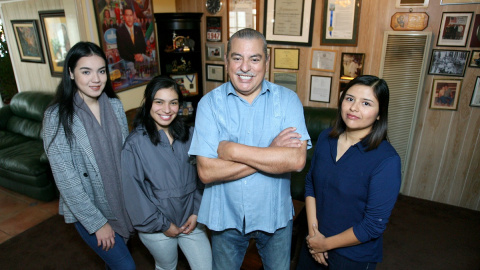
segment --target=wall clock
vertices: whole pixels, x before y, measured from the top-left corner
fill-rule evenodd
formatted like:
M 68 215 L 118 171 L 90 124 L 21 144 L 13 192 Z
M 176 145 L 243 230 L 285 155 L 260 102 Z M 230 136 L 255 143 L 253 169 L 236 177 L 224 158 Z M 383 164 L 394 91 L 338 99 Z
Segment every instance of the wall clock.
M 221 0 L 206 0 L 206 8 L 209 13 L 214 14 L 218 13 L 221 9 L 223 4 L 223 1 Z

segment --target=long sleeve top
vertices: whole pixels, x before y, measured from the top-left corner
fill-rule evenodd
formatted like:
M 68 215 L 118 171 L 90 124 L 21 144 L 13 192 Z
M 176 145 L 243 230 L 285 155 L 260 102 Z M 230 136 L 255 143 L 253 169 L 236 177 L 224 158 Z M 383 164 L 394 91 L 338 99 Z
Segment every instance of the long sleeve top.
M 400 157 L 392 146 L 387 141 L 383 141 L 376 149 L 368 151 L 360 142 L 350 147 L 338 161 L 336 161 L 338 139 L 329 137 L 330 128 L 322 132 L 318 139 L 311 166 L 306 178 L 306 195 L 316 198 L 316 211 L 319 231 L 327 237 L 338 234 L 352 227 L 355 235 L 362 244 L 331 250 L 354 261 L 369 262 L 380 262 L 382 258 L 382 236 L 399 192 L 401 181 L 401 164 Z
M 122 153 L 122 175 L 126 208 L 135 229 L 141 232 L 150 233 L 167 231 L 172 223 L 179 227 L 183 225 L 192 214 L 198 215 L 202 193 L 202 185 L 197 176 L 196 166 L 191 162 L 187 153 L 190 146 L 193 130 L 191 128 L 189 140 L 185 143 L 175 140 L 171 145 L 164 131 L 160 131 L 161 141 L 155 147 L 142 127 L 137 127 L 126 140 Z

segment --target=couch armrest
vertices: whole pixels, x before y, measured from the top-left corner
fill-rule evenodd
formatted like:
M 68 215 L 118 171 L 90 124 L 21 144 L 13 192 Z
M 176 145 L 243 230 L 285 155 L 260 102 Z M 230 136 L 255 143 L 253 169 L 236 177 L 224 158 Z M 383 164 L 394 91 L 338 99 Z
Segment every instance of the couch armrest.
M 11 110 L 9 105 L 6 105 L 1 108 L 0 109 L 0 130 L 5 130 L 7 125 L 7 123 L 10 118 L 13 114 Z

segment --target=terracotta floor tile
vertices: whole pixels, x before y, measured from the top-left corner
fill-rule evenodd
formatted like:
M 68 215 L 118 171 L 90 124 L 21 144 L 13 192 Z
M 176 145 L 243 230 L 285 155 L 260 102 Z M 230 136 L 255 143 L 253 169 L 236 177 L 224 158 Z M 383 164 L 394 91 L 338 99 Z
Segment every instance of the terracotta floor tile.
M 10 235 L 15 235 L 20 233 L 36 225 L 50 217 L 55 215 L 47 211 L 43 211 L 37 206 L 30 206 L 23 211 L 1 222 L 0 223 L 0 230 Z
M 18 199 L 27 203 L 31 203 L 39 201 L 37 200 L 24 195 L 10 190 L 3 187 L 0 187 L 0 193 L 3 193 L 7 195 L 12 196 L 17 199 Z
M 53 215 L 58 214 L 59 208 L 59 201 L 57 198 L 56 200 L 49 202 L 43 202 L 38 204 L 38 207 L 43 211 L 45 211 L 52 214 Z
M 16 198 L 5 193 L 0 193 L 0 222 L 28 208 L 28 203 L 25 202 Z

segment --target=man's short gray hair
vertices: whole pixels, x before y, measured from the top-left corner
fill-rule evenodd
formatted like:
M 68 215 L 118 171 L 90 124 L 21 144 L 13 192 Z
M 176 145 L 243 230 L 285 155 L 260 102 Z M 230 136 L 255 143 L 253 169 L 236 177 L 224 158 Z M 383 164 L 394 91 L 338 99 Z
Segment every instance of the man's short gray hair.
M 235 39 L 261 39 L 263 43 L 263 49 L 265 57 L 268 57 L 267 50 L 267 42 L 263 34 L 253 29 L 249 28 L 245 28 L 238 31 L 232 35 L 227 44 L 227 60 L 229 56 L 231 51 L 231 42 Z

